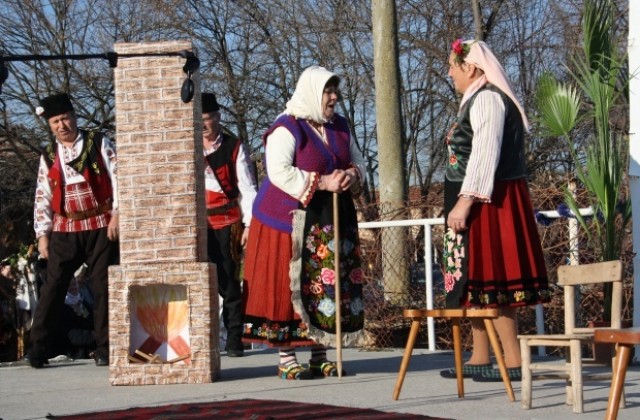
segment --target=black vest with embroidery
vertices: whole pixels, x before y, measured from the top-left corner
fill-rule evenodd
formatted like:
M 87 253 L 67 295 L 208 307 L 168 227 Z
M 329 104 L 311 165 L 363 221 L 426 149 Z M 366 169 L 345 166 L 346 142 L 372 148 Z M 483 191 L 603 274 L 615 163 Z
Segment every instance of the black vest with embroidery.
M 526 168 L 524 152 L 524 127 L 521 115 L 518 109 L 511 99 L 500 90 L 491 84 L 487 84 L 475 93 L 465 104 L 459 113 L 457 121 L 448 141 L 450 152 L 455 153 L 455 159 L 449 158 L 446 170 L 446 178 L 450 181 L 463 182 L 472 148 L 473 131 L 470 119 L 470 109 L 479 93 L 488 90 L 499 94 L 505 106 L 505 118 L 502 143 L 499 161 L 494 180 L 503 180 L 518 179 L 526 176 Z
M 241 147 L 240 139 L 228 131 L 223 128 L 222 135 L 222 142 L 218 149 L 213 153 L 206 156 L 207 161 L 227 198 L 231 200 L 236 199 L 240 192 L 238 186 L 236 167 L 236 163 L 239 147 Z

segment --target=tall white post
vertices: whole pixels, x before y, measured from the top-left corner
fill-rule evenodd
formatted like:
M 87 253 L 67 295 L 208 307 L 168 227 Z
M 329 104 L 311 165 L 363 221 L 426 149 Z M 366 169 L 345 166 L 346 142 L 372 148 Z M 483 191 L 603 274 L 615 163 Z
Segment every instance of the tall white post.
M 630 111 L 629 145 L 630 151 L 629 180 L 630 193 L 632 202 L 633 221 L 633 248 L 636 255 L 634 259 L 634 296 L 633 327 L 640 327 L 640 207 L 640 118 L 635 118 L 640 112 L 640 2 L 636 0 L 629 0 L 629 30 L 628 49 L 629 71 L 631 76 L 630 85 Z M 636 346 L 636 360 L 640 351 L 640 346 Z
M 574 217 L 570 217 L 568 220 L 569 251 L 569 265 L 579 265 L 579 231 L 578 220 Z M 577 186 L 575 181 L 571 180 L 568 184 L 568 189 L 572 195 L 575 200 L 575 195 Z

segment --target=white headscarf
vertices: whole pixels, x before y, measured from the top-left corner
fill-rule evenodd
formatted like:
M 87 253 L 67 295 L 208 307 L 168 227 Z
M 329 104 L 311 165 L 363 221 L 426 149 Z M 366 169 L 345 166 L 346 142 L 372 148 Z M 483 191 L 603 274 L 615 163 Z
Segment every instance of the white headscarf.
M 467 40 L 463 43 L 471 46 L 468 54 L 463 61 L 474 65 L 484 71 L 484 83 L 481 82 L 472 84 L 463 95 L 461 106 L 470 98 L 473 93 L 487 82 L 492 84 L 506 94 L 514 103 L 520 112 L 525 129 L 529 132 L 529 122 L 522 105 L 517 98 L 509 80 L 502 66 L 484 41 Z
M 297 83 L 295 91 L 289 101 L 287 102 L 284 114 L 293 116 L 297 118 L 309 120 L 323 124 L 328 122 L 324 116 L 322 107 L 323 93 L 325 86 L 330 79 L 337 76 L 323 67 L 317 66 L 312 66 L 303 71 Z

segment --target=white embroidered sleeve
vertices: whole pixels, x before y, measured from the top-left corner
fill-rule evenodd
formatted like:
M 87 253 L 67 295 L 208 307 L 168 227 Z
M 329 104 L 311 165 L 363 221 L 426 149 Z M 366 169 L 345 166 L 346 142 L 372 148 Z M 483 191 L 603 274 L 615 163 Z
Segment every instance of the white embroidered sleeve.
M 485 91 L 478 94 L 470 110 L 470 119 L 473 132 L 472 149 L 467 166 L 466 174 L 459 194 L 473 196 L 481 201 L 490 202 L 493 190 L 496 170 L 499 162 L 504 128 L 505 114 L 505 106 L 499 94 L 491 91 Z
M 48 178 L 48 167 L 43 156 L 41 156 L 39 165 L 34 206 L 34 227 L 36 238 L 49 234 L 52 229 L 53 212 L 51 204 L 52 196 L 52 192 Z
M 256 182 L 251 167 L 251 162 L 243 144 L 240 144 L 238 155 L 236 161 L 236 171 L 238 179 L 238 187 L 240 191 L 240 204 L 242 212 L 242 218 L 245 226 L 249 226 L 252 218 L 252 208 L 253 202 L 257 194 Z
M 112 196 L 113 202 L 113 210 L 118 210 L 118 203 L 119 205 L 118 196 L 117 169 L 117 158 L 115 146 L 113 142 L 107 137 L 103 137 L 101 151 L 102 157 L 110 177 L 112 185 L 113 197 Z
M 265 149 L 265 155 L 267 174 L 271 182 L 278 188 L 300 201 L 304 202 L 313 184 L 313 180 L 312 173 L 305 171 L 293 166 L 293 159 L 295 151 L 295 138 L 285 127 L 278 127 L 268 136 Z

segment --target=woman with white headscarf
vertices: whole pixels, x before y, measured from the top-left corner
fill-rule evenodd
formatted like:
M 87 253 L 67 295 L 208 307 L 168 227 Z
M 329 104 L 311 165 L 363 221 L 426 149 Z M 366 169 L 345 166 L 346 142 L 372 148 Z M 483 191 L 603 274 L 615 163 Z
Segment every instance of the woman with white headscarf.
M 547 302 L 550 296 L 544 259 L 526 181 L 526 168 L 524 156 L 524 135 L 528 128 L 528 121 L 523 108 L 517 99 L 501 65 L 484 42 L 458 40 L 453 43 L 449 61 L 449 75 L 462 98 L 457 118 L 446 139 L 448 154 L 445 183 L 445 213 L 446 225 L 444 263 L 446 302 L 448 308 L 471 307 L 500 307 L 502 315 L 494 322 L 501 341 L 510 378 L 515 381 L 521 379 L 521 365 L 519 344 L 517 338 L 516 307 Z M 481 382 L 502 380 L 499 371 L 493 368 L 489 358 L 489 340 L 481 320 L 472 320 L 473 346 L 471 358 L 463 367 L 463 375 Z M 455 368 L 440 372 L 443 377 L 456 378 Z
M 362 296 L 362 274 L 355 208 L 350 190 L 362 177 L 362 164 L 351 137 L 347 121 L 335 112 L 339 97 L 339 77 L 322 67 L 311 66 L 301 74 L 295 90 L 284 111 L 263 136 L 267 177 L 263 182 L 254 203 L 244 268 L 245 312 L 243 341 L 280 347 L 280 359 L 277 375 L 283 379 L 310 379 L 316 376 L 338 376 L 337 365 L 326 358 L 326 346 L 335 345 L 336 320 L 334 255 L 333 194 L 339 193 L 340 238 L 341 330 L 344 345 L 355 345 L 362 337 L 364 310 Z M 295 347 L 312 346 L 309 369 L 297 362 Z

